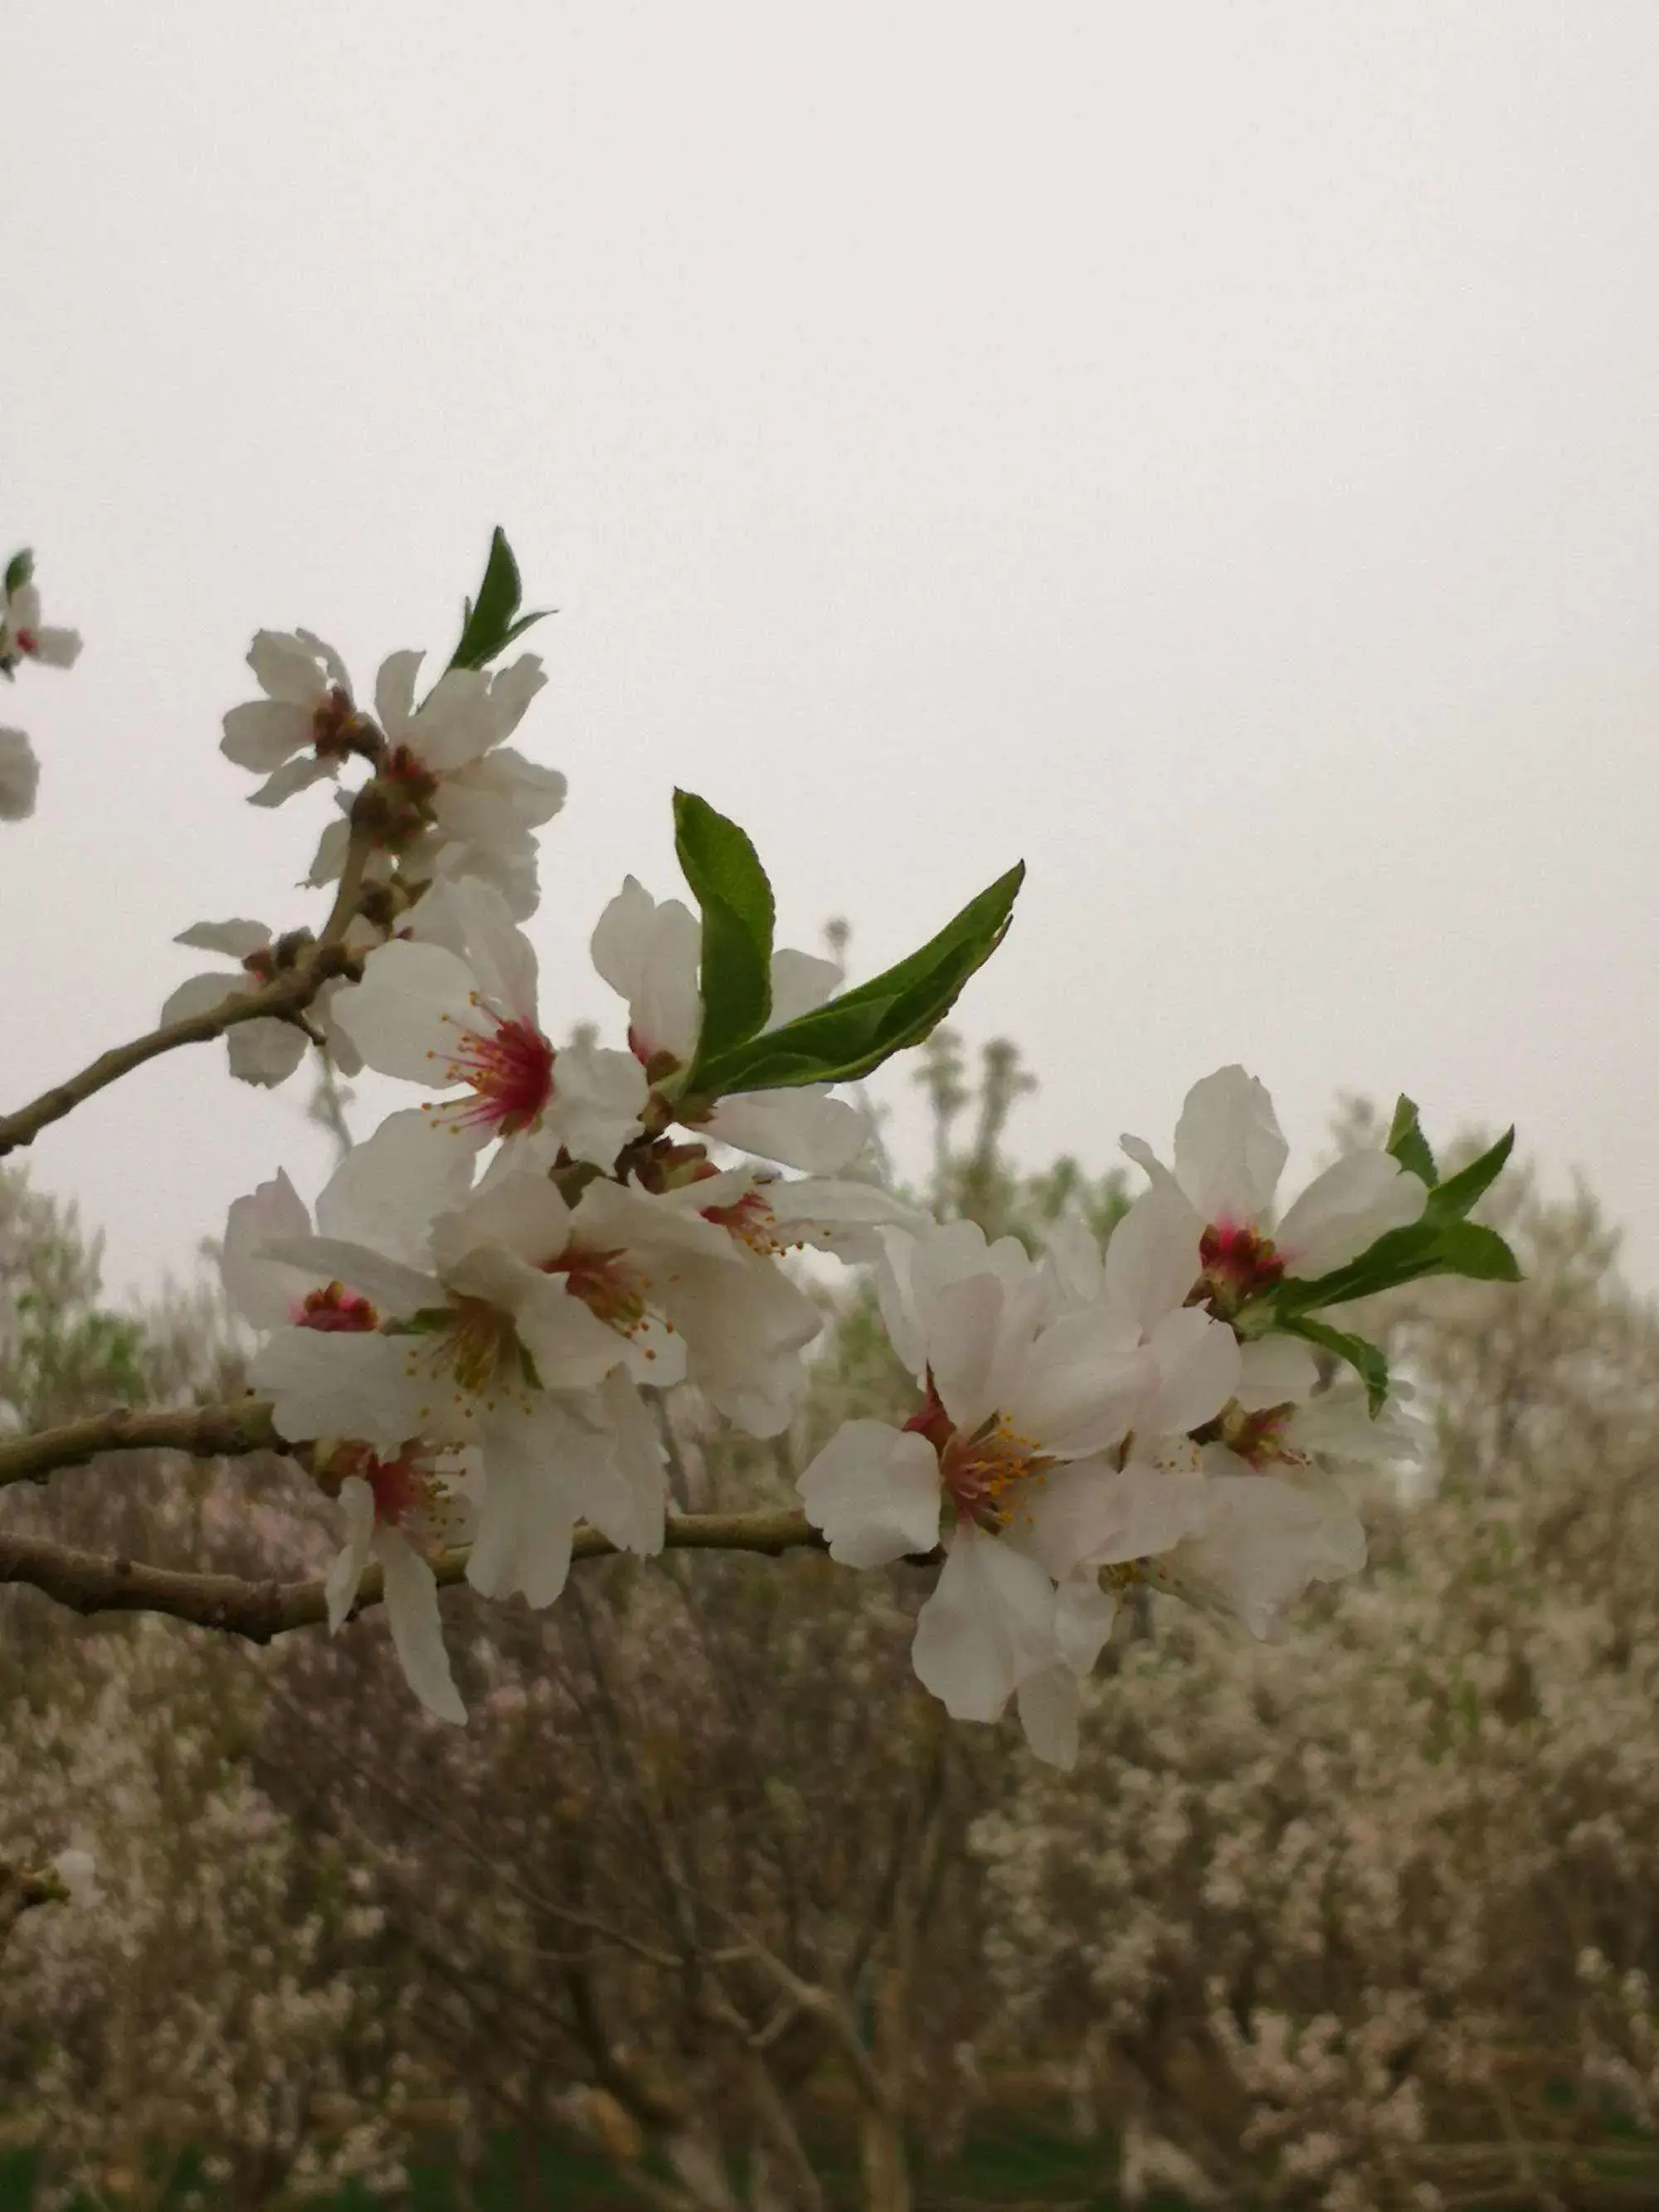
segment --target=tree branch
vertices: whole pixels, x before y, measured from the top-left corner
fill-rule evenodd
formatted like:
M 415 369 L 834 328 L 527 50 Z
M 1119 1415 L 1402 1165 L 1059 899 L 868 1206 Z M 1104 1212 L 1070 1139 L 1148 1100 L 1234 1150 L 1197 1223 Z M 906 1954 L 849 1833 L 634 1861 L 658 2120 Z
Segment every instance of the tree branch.
M 18 1481 L 42 1482 L 55 1469 L 81 1465 L 106 1452 L 171 1449 L 204 1457 L 234 1456 L 257 1451 L 287 1449 L 273 1426 L 269 1403 L 252 1399 L 204 1407 L 140 1411 L 125 1407 L 0 1443 L 0 1487 Z
M 78 1073 L 9 1116 L 0 1116 L 0 1157 L 32 1142 L 40 1131 L 147 1061 L 184 1045 L 212 1041 L 240 1023 L 257 1018 L 295 1014 L 310 1004 L 325 981 L 356 969 L 359 957 L 335 939 L 319 942 L 270 981 L 246 991 L 229 990 L 221 1005 L 161 1027 L 105 1053 Z
M 264 1644 L 281 1634 L 325 1622 L 328 1611 L 323 1581 L 256 1582 L 233 1576 L 162 1569 L 129 1559 L 94 1554 L 29 1536 L 0 1534 L 0 1583 L 30 1586 L 85 1616 L 106 1612 L 155 1612 Z M 821 1546 L 823 1539 L 798 1510 L 783 1509 L 745 1513 L 668 1516 L 666 1547 L 749 1552 L 773 1555 L 794 1548 Z M 465 1547 L 441 1553 L 432 1562 L 441 1588 L 464 1580 L 471 1551 Z M 618 1548 L 593 1529 L 582 1526 L 574 1537 L 573 1559 L 612 1556 Z M 352 1616 L 382 1602 L 382 1571 L 373 1563 L 364 1571 Z

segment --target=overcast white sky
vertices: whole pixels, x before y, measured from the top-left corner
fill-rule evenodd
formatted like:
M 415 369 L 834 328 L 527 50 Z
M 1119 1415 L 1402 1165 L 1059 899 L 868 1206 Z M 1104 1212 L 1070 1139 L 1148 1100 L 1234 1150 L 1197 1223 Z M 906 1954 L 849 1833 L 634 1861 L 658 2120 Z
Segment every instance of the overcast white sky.
M 204 962 L 168 940 L 198 918 L 320 919 L 300 878 L 328 808 L 321 794 L 264 815 L 216 746 L 255 627 L 310 625 L 339 645 L 364 691 L 386 651 L 418 642 L 445 656 L 495 521 L 518 546 L 552 678 L 523 742 L 570 775 L 572 803 L 546 839 L 537 939 L 555 1018 L 611 1014 L 585 941 L 623 872 L 675 889 L 667 797 L 679 780 L 745 823 L 775 876 L 787 942 L 845 912 L 866 969 L 902 952 L 1018 855 L 1032 870 L 1012 935 L 958 1010 L 968 1034 L 1016 1036 L 1043 1079 L 1018 1128 L 1033 1164 L 1063 1148 L 1105 1166 L 1124 1127 L 1164 1140 L 1189 1080 L 1235 1057 L 1265 1078 L 1307 1160 L 1339 1087 L 1417 1095 L 1431 1130 L 1510 1120 L 1554 1178 L 1580 1165 L 1631 1231 L 1632 1273 L 1659 1283 L 1655 848 L 1659 823 L 1659 8 L 1653 0 L 1050 7 L 311 4 L 7 0 L 0 159 L 0 548 L 35 544 L 49 609 L 88 640 L 72 676 L 28 672 L 0 714 L 30 728 L 46 765 L 40 814 L 0 844 L 6 1106 L 151 1023 L 167 990 Z M 116 1289 L 184 1269 L 231 1199 L 282 1163 L 314 1188 L 329 1149 L 302 1121 L 303 1084 L 269 1096 L 231 1084 L 218 1046 L 158 1062 L 38 1140 L 33 1172 L 105 1228 Z

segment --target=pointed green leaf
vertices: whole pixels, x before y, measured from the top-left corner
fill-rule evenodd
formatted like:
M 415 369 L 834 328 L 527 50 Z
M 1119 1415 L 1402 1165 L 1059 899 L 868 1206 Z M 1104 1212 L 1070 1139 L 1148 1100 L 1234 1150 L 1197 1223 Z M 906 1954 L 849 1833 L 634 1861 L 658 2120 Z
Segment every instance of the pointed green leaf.
M 1439 1180 L 1433 1154 L 1421 1130 L 1417 1104 L 1404 1094 L 1400 1095 L 1385 1148 L 1389 1154 L 1432 1189 Z
M 1280 1319 L 1279 1328 L 1330 1352 L 1353 1367 L 1365 1384 L 1371 1416 L 1375 1418 L 1386 1400 L 1389 1386 L 1389 1370 L 1386 1358 L 1378 1347 L 1357 1334 L 1340 1331 L 1304 1316 Z
M 4 590 L 9 597 L 33 582 L 35 559 L 32 550 L 24 548 L 10 557 L 4 572 Z
M 1464 1221 L 1449 1224 L 1440 1233 L 1441 1272 L 1480 1280 L 1520 1281 L 1521 1271 L 1515 1255 L 1502 1236 L 1488 1227 Z
M 702 1091 L 702 1065 L 753 1037 L 769 1017 L 775 907 L 771 886 L 750 839 L 739 827 L 695 794 L 677 789 L 673 798 L 677 850 L 684 875 L 698 902 L 702 921 L 700 986 L 703 1015 L 688 1087 Z
M 965 984 L 1005 935 L 1024 872 L 1023 862 L 968 903 L 927 945 L 883 974 L 779 1028 L 699 1063 L 693 1088 L 711 1097 L 811 1083 L 857 1080 L 900 1050 L 921 1042 L 948 1012 Z
M 518 566 L 505 533 L 499 526 L 494 531 L 484 574 L 477 599 L 465 600 L 462 634 L 449 666 L 478 669 L 484 666 L 532 624 L 544 618 L 543 613 L 520 614 L 522 590 Z
M 1497 1142 L 1465 1169 L 1438 1185 L 1432 1192 L 1427 1212 L 1428 1217 L 1443 1223 L 1462 1221 L 1500 1173 L 1513 1151 L 1516 1133 L 1513 1126 Z

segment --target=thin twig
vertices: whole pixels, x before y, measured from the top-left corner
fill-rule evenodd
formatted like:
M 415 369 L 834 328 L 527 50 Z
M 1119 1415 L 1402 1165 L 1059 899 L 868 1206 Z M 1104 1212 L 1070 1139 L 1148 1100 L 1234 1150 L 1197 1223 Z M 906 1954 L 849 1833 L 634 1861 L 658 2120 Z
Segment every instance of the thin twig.
M 158 1613 L 264 1644 L 294 1630 L 319 1625 L 328 1618 L 323 1580 L 257 1582 L 234 1576 L 163 1569 L 129 1559 L 94 1554 L 25 1535 L 0 1535 L 0 1583 L 31 1586 L 83 1616 L 113 1611 Z M 799 1512 L 785 1510 L 754 1513 L 669 1516 L 665 1534 L 667 1547 L 749 1552 L 770 1555 L 822 1544 L 822 1538 Z M 465 1579 L 471 1550 L 463 1547 L 441 1553 L 431 1563 L 441 1588 Z M 583 1526 L 574 1534 L 572 1558 L 582 1559 L 614 1555 L 618 1548 L 597 1531 Z M 380 1568 L 371 1563 L 363 1573 L 353 1615 L 383 1602 Z
M 361 830 L 350 838 L 337 895 L 319 939 L 300 953 L 293 966 L 251 989 L 230 989 L 220 1005 L 157 1028 L 100 1055 L 81 1072 L 9 1116 L 0 1116 L 0 1157 L 32 1142 L 40 1131 L 149 1060 L 185 1045 L 211 1041 L 234 1026 L 254 1018 L 296 1017 L 310 1004 L 325 981 L 356 969 L 359 956 L 347 950 L 343 939 L 356 909 L 374 840 Z
M 307 1006 L 325 981 L 355 969 L 358 957 L 338 941 L 315 945 L 290 969 L 251 990 L 230 991 L 218 1006 L 161 1026 L 136 1039 L 104 1053 L 81 1072 L 9 1115 L 0 1117 L 0 1157 L 32 1142 L 41 1130 L 147 1061 L 185 1045 L 213 1041 L 235 1025 L 255 1018 L 288 1016 Z
M 169 1449 L 209 1458 L 286 1449 L 273 1426 L 269 1402 L 252 1398 L 193 1409 L 178 1408 L 143 1411 L 124 1407 L 0 1443 L 0 1488 L 17 1481 L 43 1482 L 52 1471 L 84 1463 L 106 1452 Z

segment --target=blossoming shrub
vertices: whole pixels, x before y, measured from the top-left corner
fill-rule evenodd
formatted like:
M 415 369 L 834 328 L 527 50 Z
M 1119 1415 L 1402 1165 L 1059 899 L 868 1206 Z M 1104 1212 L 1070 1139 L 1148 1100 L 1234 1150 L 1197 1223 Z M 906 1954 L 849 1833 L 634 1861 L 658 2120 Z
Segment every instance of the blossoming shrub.
M 1161 2137 L 1231 2203 L 1368 2206 L 1636 2202 L 1659 2187 L 1659 2156 L 1631 2130 L 1656 2124 L 1651 1990 L 1659 1960 L 1659 1320 L 1607 1274 L 1613 1248 L 1587 1200 L 1546 1206 L 1522 1186 L 1503 1205 L 1530 1278 L 1518 1292 L 1455 1286 L 1408 1294 L 1392 1326 L 1440 1419 L 1441 1490 L 1413 1504 L 1372 1496 L 1372 1569 L 1328 1596 L 1279 1646 L 1249 1645 L 1194 1613 L 1155 1611 L 1091 1689 L 1078 1773 L 1061 1784 L 1031 1769 L 1016 1801 L 980 1825 L 1010 2051 L 1050 2040 L 1092 2052 L 1103 2109 L 1133 2136 Z

